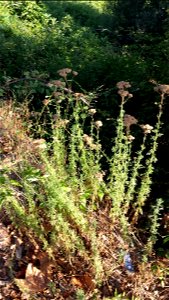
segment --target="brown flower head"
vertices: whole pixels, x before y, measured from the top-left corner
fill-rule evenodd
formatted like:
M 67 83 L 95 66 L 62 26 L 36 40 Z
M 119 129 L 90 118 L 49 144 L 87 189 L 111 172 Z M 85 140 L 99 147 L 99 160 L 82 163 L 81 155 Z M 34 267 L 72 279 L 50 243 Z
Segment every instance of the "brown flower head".
M 80 93 L 76 92 L 78 93 L 74 93 L 74 95 L 76 98 L 80 98 L 86 95 L 82 94 L 84 93 Z
M 53 87 L 53 86 L 62 88 L 63 87 L 65 86 L 65 82 L 63 82 L 60 80 L 54 80 L 50 82 L 46 85 L 49 87 Z
M 121 81 L 116 84 L 117 88 L 122 90 L 127 89 L 131 87 L 130 83 L 125 81 Z
M 126 114 L 125 113 L 123 122 L 125 127 L 129 130 L 131 125 L 137 124 L 138 122 L 138 121 L 135 117 L 128 114 Z
M 66 78 L 68 73 L 71 73 L 72 71 L 72 69 L 68 68 L 63 68 L 65 69 L 58 70 L 58 74 L 62 77 Z
M 129 96 L 130 95 L 128 91 L 126 90 L 120 89 L 119 88 L 118 93 L 121 97 L 125 97 L 124 98 Z
M 44 106 L 47 106 L 50 102 L 50 100 L 48 99 L 44 99 L 43 102 Z
M 164 95 L 169 95 L 169 85 L 163 84 L 158 84 L 154 79 L 150 79 L 149 82 L 150 82 L 155 85 L 157 86 L 154 87 L 154 91 Z
M 154 79 L 150 79 L 149 82 L 155 85 L 157 85 L 157 83 Z
M 56 126 L 57 127 L 66 127 L 69 122 L 69 120 L 65 119 L 59 119 L 58 121 L 57 119 Z
M 56 99 L 57 98 L 59 97 L 59 99 L 61 95 L 62 96 L 64 95 L 60 92 L 53 92 L 52 96 L 53 95 Z
M 74 93 L 74 98 L 75 96 L 76 100 L 80 100 L 89 106 L 89 102 L 86 100 L 86 96 L 82 93 Z
M 154 87 L 154 91 L 159 92 L 157 93 L 169 95 L 169 85 L 166 85 L 162 84 L 160 85 L 156 85 L 158 86 Z

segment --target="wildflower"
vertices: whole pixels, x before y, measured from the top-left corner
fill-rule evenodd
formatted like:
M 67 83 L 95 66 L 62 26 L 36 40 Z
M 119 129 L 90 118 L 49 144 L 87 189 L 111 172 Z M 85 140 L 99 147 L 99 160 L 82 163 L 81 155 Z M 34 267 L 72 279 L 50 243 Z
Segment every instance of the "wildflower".
M 46 107 L 50 102 L 50 100 L 48 99 L 44 99 L 43 102 L 43 103 Z
M 72 74 L 75 76 L 79 75 L 78 74 L 78 72 L 74 71 L 72 71 Z
M 157 85 L 157 83 L 154 79 L 150 79 L 149 82 L 153 84 Z
M 98 129 L 103 126 L 103 125 L 102 121 L 99 120 L 95 122 L 95 125 L 97 129 Z
M 129 93 L 128 96 L 128 98 L 132 98 L 133 96 L 133 94 Z
M 93 143 L 93 138 L 86 134 L 84 134 L 83 137 L 84 142 L 88 145 L 91 146 Z
M 121 97 L 125 97 L 129 96 L 129 92 L 127 90 L 119 89 L 118 93 Z
M 156 85 L 158 86 L 154 87 L 154 91 L 158 92 L 159 93 L 169 95 L 169 85 L 166 85 L 162 84 L 160 85 Z
M 155 80 L 152 79 L 148 81 L 150 82 L 155 85 L 157 86 L 154 87 L 154 91 L 164 95 L 167 94 L 165 95 L 169 95 L 169 85 L 163 84 L 158 84 Z
M 69 122 L 69 120 L 67 119 L 62 120 L 63 122 L 62 123 L 63 125 L 67 125 Z
M 60 92 L 54 92 L 52 95 L 56 98 L 63 95 L 62 94 L 61 92 Z
M 57 87 L 61 87 L 65 86 L 65 83 L 60 80 L 56 80 L 52 81 L 52 84 Z
M 77 98 L 83 97 L 85 95 L 82 93 L 74 93 L 74 96 Z
M 136 138 L 134 136 L 130 135 L 127 137 L 130 143 L 131 142 Z
M 82 93 L 74 93 L 74 95 L 77 101 L 78 100 L 82 100 L 83 102 L 89 106 L 89 104 L 85 97 L 86 96 Z
M 144 133 L 144 134 L 148 134 L 151 133 L 151 132 L 153 128 L 153 126 L 151 126 L 148 124 L 144 125 L 140 125 L 140 127 L 143 129 Z
M 126 88 L 127 89 L 131 87 L 130 83 L 125 81 L 121 81 L 116 84 L 116 85 L 118 89 L 124 90 Z
M 126 126 L 128 131 L 129 130 L 131 125 L 139 123 L 138 122 L 138 121 L 135 117 L 128 114 L 125 114 L 124 117 L 123 121 L 125 128 Z
M 96 109 L 89 109 L 89 114 L 92 115 L 93 115 L 97 112 Z
M 93 143 L 89 145 L 90 149 L 93 150 L 98 150 L 98 145 Z
M 95 174 L 95 175 L 99 182 L 102 182 L 103 180 L 104 175 L 105 177 L 105 172 L 103 171 L 101 172 L 99 172 Z
M 58 127 L 66 127 L 66 126 L 69 122 L 69 120 L 65 119 L 60 119 L 59 121 L 58 119 L 57 126 Z
M 68 73 L 72 72 L 73 71 L 69 68 L 63 68 L 65 69 L 58 70 L 58 74 L 62 77 L 66 78 Z
M 48 87 L 54 87 L 52 86 L 59 87 L 64 87 L 65 85 L 65 83 L 60 80 L 54 80 L 48 83 L 47 84 Z
M 47 87 L 53 87 L 53 84 L 49 82 L 49 83 L 46 84 Z

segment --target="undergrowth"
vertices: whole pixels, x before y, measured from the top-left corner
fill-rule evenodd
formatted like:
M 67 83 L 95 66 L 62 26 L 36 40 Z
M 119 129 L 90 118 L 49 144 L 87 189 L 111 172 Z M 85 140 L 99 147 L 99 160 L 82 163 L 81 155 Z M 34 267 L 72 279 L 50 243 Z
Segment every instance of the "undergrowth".
M 116 136 L 112 150 L 112 156 L 108 160 L 109 170 L 102 170 L 101 159 L 106 156 L 100 138 L 100 132 L 104 124 L 97 117 L 97 112 L 91 103 L 95 94 L 77 93 L 71 90 L 71 80 L 69 76 L 77 76 L 76 72 L 67 68 L 59 71 L 60 79 L 47 83 L 51 90 L 51 96 L 46 97 L 43 103 L 43 109 L 36 119 L 32 118 L 33 113 L 29 111 L 27 103 L 16 107 L 11 101 L 0 106 L 0 128 L 2 133 L 1 144 L 0 207 L 18 230 L 38 241 L 51 257 L 55 256 L 56 252 L 62 251 L 70 259 L 75 256 L 81 257 L 92 271 L 97 287 L 106 280 L 114 269 L 121 265 L 121 258 L 128 254 L 125 264 L 126 269 L 130 272 L 134 272 L 130 255 L 131 249 L 140 248 L 139 235 L 136 229 L 139 225 L 139 218 L 144 215 L 144 207 L 151 193 L 152 176 L 157 156 L 158 138 L 160 137 L 161 119 L 164 99 L 168 93 L 164 85 L 157 85 L 156 89 L 160 94 L 159 107 L 157 122 L 154 127 L 147 124 L 140 124 L 136 118 L 125 113 L 125 103 L 133 97 L 129 90 L 131 86 L 128 82 L 121 81 L 117 83 L 120 105 L 120 110 L 117 122 Z M 142 244 L 143 262 L 152 255 L 154 243 L 157 241 L 160 213 L 163 201 L 158 198 L 156 205 L 152 206 L 152 210 L 145 222 L 151 221 L 146 242 Z M 107 239 L 118 240 L 121 254 L 116 253 L 117 260 L 110 270 L 106 270 L 102 256 L 102 252 Z M 100 233 L 100 210 L 104 213 L 112 224 L 112 236 L 104 236 L 105 241 L 101 240 Z M 135 138 L 132 134 L 133 125 L 142 129 L 143 141 L 138 152 L 133 154 L 133 144 Z M 79 290 L 77 294 L 77 299 L 86 299 L 83 291 Z M 34 131 L 40 135 L 38 139 L 33 138 Z M 52 134 L 46 139 L 48 129 Z M 111 299 L 123 299 L 119 297 Z

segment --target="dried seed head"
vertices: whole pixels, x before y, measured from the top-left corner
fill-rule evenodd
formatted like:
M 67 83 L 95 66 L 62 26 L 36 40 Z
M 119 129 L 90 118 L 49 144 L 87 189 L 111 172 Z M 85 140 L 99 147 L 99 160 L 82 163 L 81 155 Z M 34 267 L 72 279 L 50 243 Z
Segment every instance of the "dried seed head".
M 118 93 L 121 97 L 125 97 L 129 96 L 129 92 L 127 90 L 119 89 Z
M 97 150 L 98 148 L 96 144 L 93 143 L 89 145 L 90 149 L 93 150 Z
M 64 87 L 65 86 L 65 82 L 63 82 L 60 80 L 54 80 L 50 82 L 46 85 L 49 87 L 54 87 L 52 86 L 59 87 Z
M 63 68 L 65 69 L 58 70 L 58 72 L 57 73 L 62 77 L 66 78 L 68 73 L 71 73 L 73 71 L 69 68 Z
M 74 98 L 75 96 L 76 100 L 80 100 L 89 106 L 90 105 L 88 101 L 85 99 L 87 98 L 86 95 L 85 95 L 82 93 L 74 93 Z
M 155 85 L 157 85 L 157 81 L 153 79 L 150 79 L 149 82 Z
M 86 134 L 84 134 L 83 137 L 84 142 L 88 145 L 91 146 L 93 143 L 93 138 Z
M 140 126 L 143 130 L 145 135 L 146 134 L 152 133 L 151 132 L 153 128 L 153 126 L 148 125 L 150 124 L 146 124 L 144 125 L 140 125 Z
M 52 84 L 57 87 L 64 87 L 65 86 L 65 82 L 63 82 L 60 80 L 55 80 L 51 82 L 53 83 Z
M 66 127 L 66 126 L 69 122 L 69 120 L 65 119 L 61 119 L 57 121 L 56 126 L 59 127 Z
M 138 121 L 135 117 L 128 114 L 125 114 L 124 117 L 124 121 L 123 119 L 124 125 L 125 126 L 129 129 L 131 125 L 139 123 L 138 122 Z
M 75 76 L 79 75 L 78 74 L 78 72 L 74 71 L 72 71 L 72 74 Z
M 93 115 L 97 112 L 96 109 L 89 109 L 88 111 L 90 115 Z
M 63 95 L 62 92 L 55 92 L 52 94 L 54 97 L 58 97 Z
M 105 176 L 105 172 L 103 171 L 101 172 L 99 172 L 95 174 L 95 175 L 99 182 L 103 182 L 103 177 Z
M 117 88 L 122 90 L 127 89 L 131 87 L 130 83 L 125 81 L 121 81 L 116 84 Z
M 157 86 L 154 87 L 154 91 L 164 95 L 167 94 L 165 95 L 169 95 L 169 85 L 163 84 L 158 84 L 155 80 L 151 79 L 148 81 L 150 82 L 155 85 Z
M 74 93 L 74 95 L 77 99 L 78 98 L 85 96 L 83 93 Z
M 161 84 L 162 85 L 156 85 L 158 86 L 154 87 L 154 91 L 159 92 L 157 93 L 169 95 L 169 85 L 165 85 Z
M 103 126 L 103 125 L 102 121 L 99 120 L 95 122 L 95 125 L 97 129 L 98 129 Z
M 47 106 L 50 102 L 50 100 L 48 99 L 44 99 L 43 102 L 44 106 Z
M 136 138 L 134 136 L 130 135 L 128 136 L 127 137 L 129 142 L 131 142 Z

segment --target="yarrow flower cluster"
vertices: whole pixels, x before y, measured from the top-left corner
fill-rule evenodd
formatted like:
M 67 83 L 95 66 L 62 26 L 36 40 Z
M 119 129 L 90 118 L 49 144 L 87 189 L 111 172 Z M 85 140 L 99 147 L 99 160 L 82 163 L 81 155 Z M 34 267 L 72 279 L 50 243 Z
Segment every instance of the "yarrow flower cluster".
M 128 88 L 132 87 L 131 86 L 129 82 L 123 81 L 121 81 L 116 84 L 116 85 L 118 89 L 118 93 L 121 97 L 123 102 L 125 100 L 123 99 L 127 97 L 130 98 L 134 96 L 130 93 L 129 94 Z

